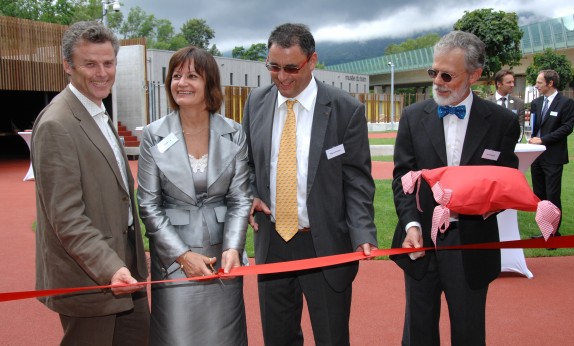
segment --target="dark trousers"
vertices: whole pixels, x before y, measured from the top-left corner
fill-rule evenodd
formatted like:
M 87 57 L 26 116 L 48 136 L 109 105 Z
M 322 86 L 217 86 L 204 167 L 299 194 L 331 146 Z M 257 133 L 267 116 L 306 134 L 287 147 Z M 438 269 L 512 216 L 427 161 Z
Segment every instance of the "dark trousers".
M 73 317 L 60 314 L 60 318 L 64 333 L 61 345 L 65 345 L 86 346 L 123 345 L 143 346 L 148 345 L 150 317 L 149 305 L 146 291 L 140 291 L 132 294 L 134 309 L 121 313 L 103 316 L 89 317 Z
M 562 211 L 561 202 L 561 185 L 563 169 L 563 164 L 550 164 L 546 163 L 542 164 L 537 159 L 531 166 L 531 174 L 533 191 L 540 200 L 547 200 L 551 202 L 555 205 Z M 559 230 L 562 218 L 562 214 L 556 235 L 560 235 Z
M 259 299 L 263 333 L 265 345 L 303 345 L 303 336 L 301 326 L 301 320 L 304 296 L 307 304 L 316 345 L 349 345 L 349 324 L 352 289 L 351 285 L 342 292 L 334 291 L 326 280 L 320 268 L 310 270 L 264 275 L 258 276 Z M 312 236 L 312 232 L 301 232 L 295 235 L 289 242 L 285 242 L 273 229 L 270 242 L 269 254 L 266 263 L 271 263 L 316 257 Z
M 428 250 L 424 256 L 431 256 L 429 266 L 426 274 L 422 280 L 416 280 L 405 273 L 406 302 L 405 319 L 402 344 L 409 345 L 440 346 L 439 323 L 441 308 L 441 296 L 444 291 L 448 307 L 451 330 L 451 342 L 453 346 L 485 345 L 485 308 L 488 287 L 477 290 L 471 289 L 466 280 L 462 261 L 461 250 L 444 250 L 436 252 Z M 437 246 L 460 245 L 459 231 L 452 227 L 437 238 Z

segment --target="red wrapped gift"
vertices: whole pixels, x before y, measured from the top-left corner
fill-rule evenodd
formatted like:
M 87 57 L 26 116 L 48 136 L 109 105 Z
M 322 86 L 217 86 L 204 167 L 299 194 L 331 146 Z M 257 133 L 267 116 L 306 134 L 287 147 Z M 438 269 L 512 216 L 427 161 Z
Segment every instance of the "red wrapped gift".
M 525 211 L 536 211 L 536 221 L 545 240 L 555 233 L 560 219 L 560 210 L 549 201 L 541 201 L 533 192 L 528 184 L 524 175 L 517 169 L 498 166 L 448 166 L 430 170 L 412 171 L 406 174 L 402 178 L 403 191 L 407 194 L 413 193 L 416 185 L 417 189 L 417 206 L 421 212 L 418 200 L 418 192 L 421 177 L 428 183 L 438 204 L 434 209 L 431 233 L 432 238 L 435 243 L 438 232 L 444 233 L 449 226 L 450 210 L 459 214 L 474 215 L 481 215 L 486 218 L 494 213 L 507 209 L 513 209 Z

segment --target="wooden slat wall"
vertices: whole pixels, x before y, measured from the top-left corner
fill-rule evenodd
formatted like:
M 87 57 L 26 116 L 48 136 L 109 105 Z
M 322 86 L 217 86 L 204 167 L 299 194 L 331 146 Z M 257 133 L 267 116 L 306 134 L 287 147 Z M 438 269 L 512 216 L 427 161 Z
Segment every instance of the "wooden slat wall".
M 225 116 L 234 120 L 241 123 L 243 115 L 243 109 L 251 87 L 229 86 L 224 86 Z
M 60 91 L 67 85 L 67 78 L 61 66 L 61 55 L 60 46 L 61 38 L 67 26 L 17 18 L 0 16 L 0 89 L 7 90 L 46 91 Z
M 61 39 L 68 26 L 10 17 L 0 16 L 0 90 L 43 91 L 58 92 L 66 87 L 68 80 L 62 66 Z M 145 37 L 120 41 L 121 45 L 146 45 Z

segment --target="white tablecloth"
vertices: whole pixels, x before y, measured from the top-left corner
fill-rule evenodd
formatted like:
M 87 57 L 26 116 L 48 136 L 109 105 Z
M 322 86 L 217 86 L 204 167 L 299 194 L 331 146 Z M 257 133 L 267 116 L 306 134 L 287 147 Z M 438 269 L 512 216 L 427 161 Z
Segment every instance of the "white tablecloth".
M 32 132 L 30 131 L 25 131 L 23 132 L 18 132 L 18 133 L 25 141 L 28 146 L 30 150 Z M 30 162 L 30 165 L 28 171 L 23 180 L 25 181 L 29 181 L 34 180 L 34 175 L 32 166 L 32 162 Z
M 523 249 L 501 249 L 501 270 L 504 272 L 515 272 L 523 275 L 529 278 L 533 277 L 526 264 Z M 499 228 L 500 241 L 516 240 L 520 240 L 520 235 L 518 225 L 517 210 L 509 209 L 497 215 L 497 219 Z M 546 150 L 545 146 L 541 145 L 525 144 L 520 143 L 516 145 L 515 152 L 519 159 L 519 171 L 525 173 L 533 162 L 542 152 Z

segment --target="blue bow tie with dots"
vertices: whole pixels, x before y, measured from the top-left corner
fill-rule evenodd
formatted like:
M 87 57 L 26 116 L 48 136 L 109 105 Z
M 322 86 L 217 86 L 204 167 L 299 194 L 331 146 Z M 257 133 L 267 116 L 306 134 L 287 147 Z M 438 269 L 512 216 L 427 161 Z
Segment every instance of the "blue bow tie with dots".
M 457 116 L 459 119 L 463 119 L 465 117 L 466 113 L 466 109 L 465 105 L 461 105 L 456 107 L 450 106 L 439 106 L 438 108 L 438 112 L 439 118 L 443 118 L 445 116 L 449 114 L 453 114 Z

